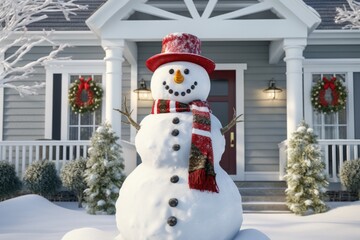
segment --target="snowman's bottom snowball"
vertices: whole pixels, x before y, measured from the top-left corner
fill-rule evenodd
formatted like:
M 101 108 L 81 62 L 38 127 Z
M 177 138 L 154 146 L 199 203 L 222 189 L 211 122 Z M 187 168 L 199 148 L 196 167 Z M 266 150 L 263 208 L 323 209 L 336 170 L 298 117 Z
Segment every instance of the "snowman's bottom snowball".
M 102 231 L 98 229 L 92 228 L 80 228 L 71 231 L 65 234 L 63 238 L 60 240 L 114 240 L 114 236 L 112 234 Z

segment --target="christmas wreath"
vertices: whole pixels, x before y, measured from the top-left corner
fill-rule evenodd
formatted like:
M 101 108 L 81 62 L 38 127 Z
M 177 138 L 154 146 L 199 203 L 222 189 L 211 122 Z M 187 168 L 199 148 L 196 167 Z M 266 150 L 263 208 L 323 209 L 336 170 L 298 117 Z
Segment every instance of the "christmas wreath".
M 70 86 L 68 94 L 69 96 L 69 103 L 71 107 L 73 112 L 78 113 L 92 112 L 99 108 L 101 104 L 103 93 L 103 91 L 100 85 L 93 81 L 91 77 L 86 80 L 82 77 L 77 80 Z
M 313 87 L 311 91 L 311 101 L 313 106 L 315 110 L 321 113 L 330 113 L 337 112 L 343 109 L 345 109 L 346 105 L 347 91 L 341 80 L 336 79 L 336 77 L 332 77 L 330 80 L 323 76 L 322 80 L 319 80 Z

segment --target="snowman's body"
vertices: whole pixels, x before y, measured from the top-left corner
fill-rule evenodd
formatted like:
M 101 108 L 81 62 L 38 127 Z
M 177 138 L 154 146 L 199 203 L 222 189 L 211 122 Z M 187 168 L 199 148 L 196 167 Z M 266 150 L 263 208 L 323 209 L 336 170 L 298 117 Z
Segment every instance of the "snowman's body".
M 219 162 L 224 151 L 225 140 L 220 130 L 222 126 L 217 118 L 211 114 L 211 137 L 214 160 L 214 166 L 219 193 L 190 189 L 188 182 L 189 157 L 191 145 L 193 116 L 191 112 L 153 114 L 146 116 L 140 125 L 141 127 L 136 137 L 135 143 L 142 162 L 127 178 L 122 186 L 116 207 L 117 211 L 117 225 L 123 239 L 128 240 L 215 240 L 224 240 L 233 239 L 239 231 L 242 221 L 242 210 L 240 194 L 233 181 L 224 170 L 220 167 Z M 206 100 L 210 89 L 210 80 L 206 71 L 199 65 L 187 62 L 171 62 L 161 66 L 154 72 L 151 83 L 152 94 L 155 99 L 162 99 L 178 101 L 188 103 L 197 99 Z M 175 71 L 179 71 L 184 78 L 182 83 L 174 83 Z M 175 225 L 171 226 L 167 220 L 172 217 L 176 219 Z M 170 201 L 177 201 L 176 206 L 171 206 Z M 174 92 L 180 92 L 177 96 Z M 182 91 L 187 93 L 181 95 Z
M 190 189 L 188 185 L 188 161 L 191 141 L 192 113 L 170 113 L 158 115 L 149 115 L 141 123 L 141 128 L 136 137 L 136 148 L 141 157 L 142 163 L 129 176 L 123 184 L 117 204 L 117 225 L 124 240 L 192 240 L 222 240 L 233 239 L 238 232 L 242 222 L 242 216 L 241 197 L 234 183 L 224 170 L 219 165 L 219 161 L 224 150 L 225 141 L 220 132 L 221 125 L 216 117 L 212 115 L 212 129 L 211 133 L 214 153 L 216 178 L 220 193 L 214 193 Z M 177 221 L 176 225 L 170 227 L 167 221 L 169 217 L 175 217 Z M 175 197 L 178 201 L 178 205 L 174 207 L 169 206 L 169 201 Z M 173 183 L 170 179 L 177 175 L 180 181 Z M 173 150 L 173 146 L 178 144 L 181 148 L 177 151 Z M 180 132 L 177 136 L 173 136 L 173 130 Z

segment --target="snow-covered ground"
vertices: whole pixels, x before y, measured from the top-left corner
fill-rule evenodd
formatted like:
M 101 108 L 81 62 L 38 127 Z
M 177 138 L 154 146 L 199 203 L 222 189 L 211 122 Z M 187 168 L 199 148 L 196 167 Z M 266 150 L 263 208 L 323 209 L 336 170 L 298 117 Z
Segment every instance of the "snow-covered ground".
M 60 240 L 65 233 L 75 228 L 90 227 L 95 227 L 110 233 L 116 236 L 117 232 L 115 216 L 94 216 L 86 214 L 83 209 L 77 209 L 75 203 L 59 203 L 62 207 L 56 205 L 37 195 L 28 195 L 8 200 L 0 203 L 0 240 L 17 240 L 21 239 L 32 240 Z M 296 216 L 292 214 L 244 214 L 243 229 L 250 228 L 258 229 L 267 235 L 273 240 L 295 240 L 299 239 L 320 240 L 360 240 L 360 202 L 336 203 L 331 204 L 332 209 L 326 213 L 306 216 Z

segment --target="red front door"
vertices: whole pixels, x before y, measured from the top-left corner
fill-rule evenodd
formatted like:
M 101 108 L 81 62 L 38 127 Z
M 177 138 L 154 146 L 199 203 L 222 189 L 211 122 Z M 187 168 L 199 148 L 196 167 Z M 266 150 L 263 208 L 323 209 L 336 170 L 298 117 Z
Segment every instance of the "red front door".
M 235 85 L 235 80 L 236 74 L 235 70 L 218 70 L 210 74 L 211 84 L 211 90 L 208 99 L 211 108 L 214 115 L 219 119 L 223 126 L 225 126 L 230 122 L 233 117 L 234 113 L 234 109 L 236 109 L 235 98 L 235 94 L 236 90 Z M 229 174 L 234 175 L 236 174 L 236 125 L 225 134 L 226 143 L 226 147 L 220 163 L 221 167 Z

